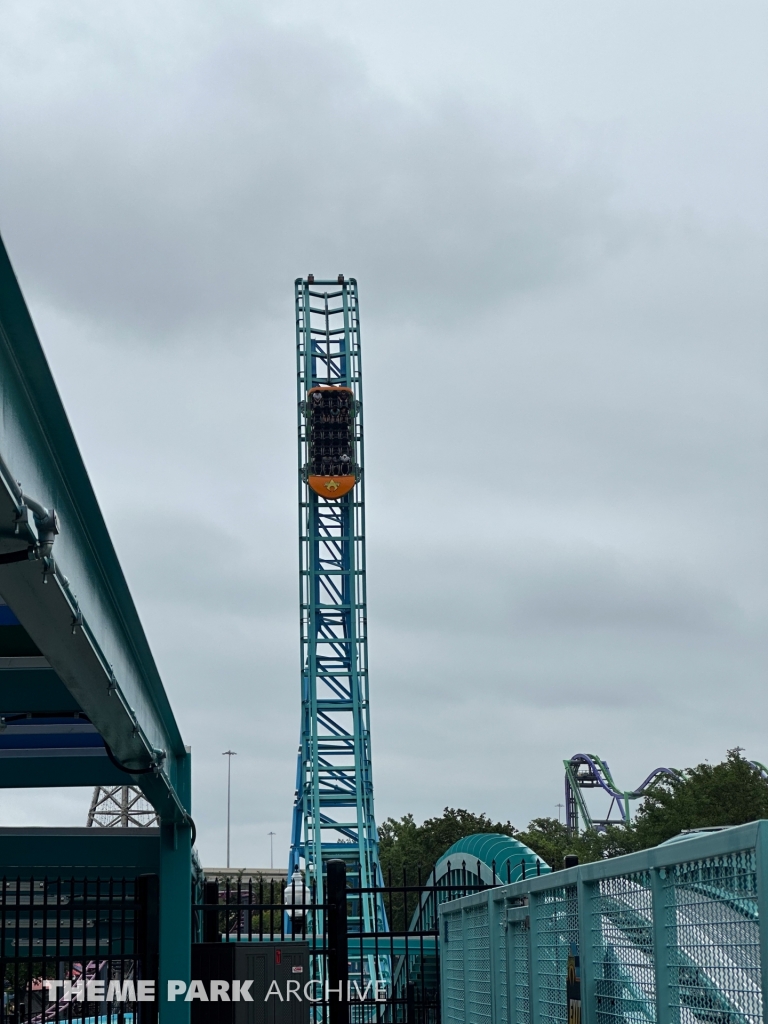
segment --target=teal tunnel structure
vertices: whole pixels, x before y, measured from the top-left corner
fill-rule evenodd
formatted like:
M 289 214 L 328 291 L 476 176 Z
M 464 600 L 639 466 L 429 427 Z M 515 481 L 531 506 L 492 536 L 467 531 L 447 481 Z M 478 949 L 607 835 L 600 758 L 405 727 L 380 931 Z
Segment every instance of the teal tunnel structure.
M 160 991 L 168 978 L 189 979 L 192 874 L 191 755 L 183 741 L 39 339 L 4 245 L 0 242 L 0 678 L 0 787 L 9 788 L 34 788 L 130 784 L 139 786 L 160 817 L 161 828 L 106 836 L 90 829 L 69 829 L 65 836 L 49 829 L 0 830 L 0 875 L 75 873 L 101 876 L 113 869 L 138 874 L 149 871 L 159 877 L 160 953 Z M 163 1008 L 163 1022 L 188 1019 L 188 1004 L 174 1003 Z
M 438 928 L 440 907 L 460 896 L 467 887 L 482 886 L 492 888 L 502 884 L 550 874 L 552 869 L 528 847 L 513 837 L 495 833 L 477 833 L 458 840 L 440 857 L 426 881 L 410 920 L 409 928 L 411 932 L 434 931 Z M 438 990 L 440 986 L 437 950 L 433 942 L 422 942 L 407 944 L 393 964 L 393 986 L 396 995 L 405 996 L 406 980 L 431 990 Z
M 478 833 L 458 840 L 437 861 L 431 877 L 434 881 L 427 884 L 461 885 L 466 877 L 468 884 L 480 883 L 493 886 L 551 872 L 551 867 L 521 841 L 507 835 L 494 833 Z

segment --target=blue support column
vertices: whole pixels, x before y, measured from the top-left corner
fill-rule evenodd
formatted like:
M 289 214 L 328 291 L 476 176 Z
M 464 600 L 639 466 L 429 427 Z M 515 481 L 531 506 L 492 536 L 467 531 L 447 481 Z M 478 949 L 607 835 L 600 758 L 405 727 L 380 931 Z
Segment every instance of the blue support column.
M 167 1002 L 168 981 L 172 979 L 190 982 L 192 933 L 191 924 L 191 827 L 163 822 L 161 827 L 160 874 L 160 916 L 159 971 L 158 993 L 160 1012 L 160 1024 L 189 1024 L 190 1004 L 178 999 L 174 1002 Z M 191 757 L 188 750 L 185 757 L 175 759 L 176 788 L 185 804 L 189 807 L 191 790 Z
M 344 859 L 352 888 L 369 889 L 381 880 L 377 830 L 374 815 L 368 682 L 364 494 L 363 410 L 359 312 L 356 281 L 339 277 L 338 281 L 297 280 L 296 295 L 297 387 L 302 714 L 288 876 L 299 866 L 316 889 L 318 903 L 324 903 L 324 866 L 329 859 Z M 384 901 L 367 892 L 352 902 L 349 915 L 350 931 L 387 931 Z M 389 957 L 368 955 L 364 973 L 369 979 L 389 980 Z M 320 912 L 315 927 L 322 929 Z

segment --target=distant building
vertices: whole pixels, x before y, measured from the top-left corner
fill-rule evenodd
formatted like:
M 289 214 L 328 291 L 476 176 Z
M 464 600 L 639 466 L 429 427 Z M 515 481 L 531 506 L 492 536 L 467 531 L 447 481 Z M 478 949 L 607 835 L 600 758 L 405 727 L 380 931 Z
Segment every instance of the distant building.
M 276 887 L 285 885 L 287 880 L 287 868 L 240 868 L 208 867 L 203 869 L 205 877 L 208 881 L 218 880 L 222 888 L 229 880 L 230 886 L 245 885 L 252 881 L 255 887 L 262 881 L 266 889 L 272 880 Z

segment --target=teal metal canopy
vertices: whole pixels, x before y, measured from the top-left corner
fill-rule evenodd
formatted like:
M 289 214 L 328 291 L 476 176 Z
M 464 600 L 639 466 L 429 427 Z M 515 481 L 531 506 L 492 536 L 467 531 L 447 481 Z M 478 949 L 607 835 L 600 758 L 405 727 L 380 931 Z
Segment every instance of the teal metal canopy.
M 4 246 L 0 239 L 0 591 L 4 603 L 0 604 L 0 787 L 137 783 L 166 824 L 190 825 L 190 758 L 183 742 L 54 381 Z
M 504 834 L 488 833 L 477 833 L 457 840 L 439 859 L 432 874 L 436 883 L 450 872 L 453 877 L 463 871 L 486 884 L 494 885 L 532 875 L 550 873 L 551 867 L 520 841 Z

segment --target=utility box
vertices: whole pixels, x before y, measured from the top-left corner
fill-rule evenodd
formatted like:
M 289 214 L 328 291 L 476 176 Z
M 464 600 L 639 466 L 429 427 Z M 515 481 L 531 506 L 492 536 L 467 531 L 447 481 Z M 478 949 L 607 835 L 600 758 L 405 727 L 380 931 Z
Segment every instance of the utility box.
M 311 986 L 305 993 L 305 986 L 310 980 L 308 943 L 295 941 L 281 942 L 264 941 L 260 942 L 227 942 L 193 943 L 192 948 L 191 978 L 200 982 L 209 1000 L 191 999 L 191 1024 L 309 1024 L 311 1002 L 306 998 L 307 992 L 313 1000 L 320 995 L 320 985 Z M 233 990 L 233 981 L 252 983 L 247 991 L 253 1001 L 212 1000 L 211 981 L 227 981 L 230 997 Z

